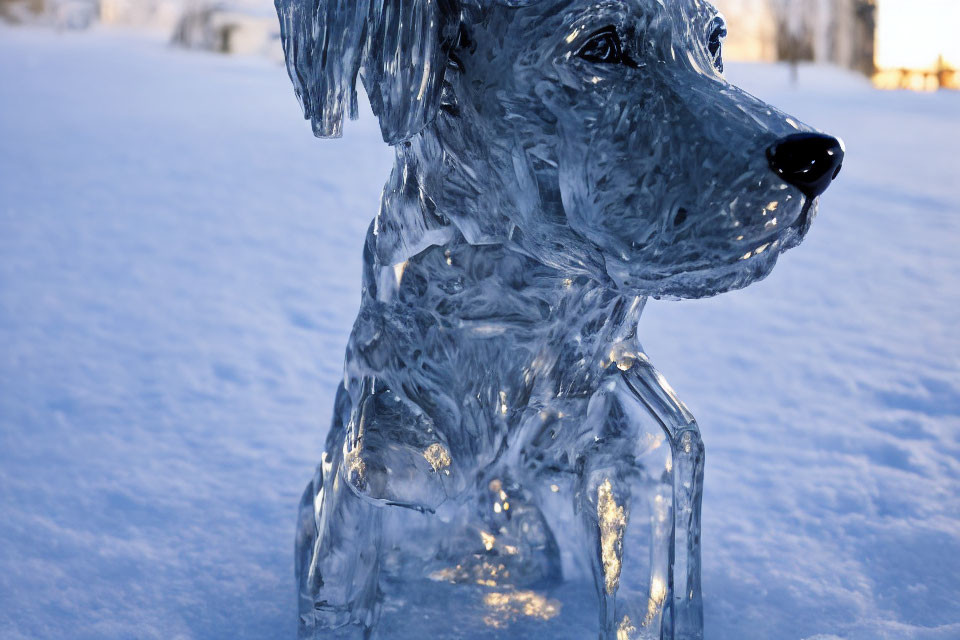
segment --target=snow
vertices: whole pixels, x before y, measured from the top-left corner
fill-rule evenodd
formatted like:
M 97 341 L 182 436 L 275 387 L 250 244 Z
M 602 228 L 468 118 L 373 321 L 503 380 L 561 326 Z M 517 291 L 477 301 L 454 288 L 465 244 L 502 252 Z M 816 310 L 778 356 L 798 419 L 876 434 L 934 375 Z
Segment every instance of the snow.
M 344 141 L 316 141 L 302 120 L 283 69 L 266 61 L 175 50 L 158 37 L 100 28 L 82 35 L 0 27 L 0 637 L 11 640 L 57 638 L 292 638 L 296 630 L 291 548 L 297 499 L 319 458 L 346 339 L 358 303 L 361 239 L 377 205 L 391 159 L 370 114 L 348 127 Z M 785 68 L 732 64 L 729 75 L 749 90 L 847 141 L 848 160 L 806 243 L 783 258 L 771 278 L 747 290 L 701 302 L 652 302 L 640 326 L 646 349 L 699 419 L 708 451 L 704 516 L 704 591 L 708 640 L 952 640 L 960 637 L 960 256 L 960 207 L 957 196 L 960 94 L 880 93 L 844 71 L 804 67 L 798 88 L 789 86 Z

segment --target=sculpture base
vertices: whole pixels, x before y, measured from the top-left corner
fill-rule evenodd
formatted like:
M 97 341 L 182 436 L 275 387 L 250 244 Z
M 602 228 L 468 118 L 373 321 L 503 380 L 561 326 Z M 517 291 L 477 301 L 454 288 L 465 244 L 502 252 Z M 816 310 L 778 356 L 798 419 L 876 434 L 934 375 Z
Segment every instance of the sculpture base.
M 385 596 L 377 633 L 372 637 L 396 640 L 421 640 L 425 638 L 463 639 L 468 640 L 561 639 L 580 640 L 595 637 L 597 632 L 597 609 L 595 592 L 591 584 L 565 583 L 550 589 L 520 589 L 453 584 L 425 580 L 416 583 L 384 584 Z
M 429 579 L 396 581 L 386 578 L 381 583 L 382 595 L 379 621 L 374 630 L 351 626 L 334 631 L 321 629 L 301 636 L 302 640 L 421 640 L 425 638 L 440 638 L 447 640 L 593 640 L 598 634 L 598 599 L 594 586 L 588 581 L 564 582 L 552 587 L 533 589 L 520 589 L 508 586 L 490 586 L 467 584 L 454 584 Z M 633 640 L 661 640 L 660 624 L 645 626 L 643 619 L 628 619 L 622 621 L 615 637 Z

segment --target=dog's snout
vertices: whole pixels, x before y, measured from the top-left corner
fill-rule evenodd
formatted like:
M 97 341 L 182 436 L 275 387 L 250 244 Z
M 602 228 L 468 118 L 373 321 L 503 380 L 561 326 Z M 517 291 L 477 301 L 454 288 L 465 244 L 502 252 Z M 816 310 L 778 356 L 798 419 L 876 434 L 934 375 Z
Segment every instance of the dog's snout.
M 771 169 L 786 182 L 798 188 L 809 198 L 815 198 L 825 192 L 840 171 L 844 157 L 844 145 L 839 139 L 826 135 L 811 133 L 801 133 L 788 136 L 779 140 L 766 151 Z

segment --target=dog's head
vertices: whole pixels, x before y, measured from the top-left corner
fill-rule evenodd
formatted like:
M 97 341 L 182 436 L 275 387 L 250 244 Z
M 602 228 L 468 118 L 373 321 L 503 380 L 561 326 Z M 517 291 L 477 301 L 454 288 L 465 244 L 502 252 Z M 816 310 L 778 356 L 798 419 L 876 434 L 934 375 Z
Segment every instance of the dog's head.
M 701 297 L 744 286 L 770 273 L 780 252 L 797 245 L 809 229 L 817 199 L 839 172 L 844 153 L 839 140 L 822 135 L 723 80 L 722 43 L 727 27 L 715 8 L 704 0 L 277 0 L 290 75 L 317 136 L 339 136 L 344 112 L 356 113 L 355 81 L 360 74 L 386 140 L 430 170 L 416 180 L 417 188 L 473 242 L 511 241 L 557 266 L 599 270 L 625 291 L 653 296 Z

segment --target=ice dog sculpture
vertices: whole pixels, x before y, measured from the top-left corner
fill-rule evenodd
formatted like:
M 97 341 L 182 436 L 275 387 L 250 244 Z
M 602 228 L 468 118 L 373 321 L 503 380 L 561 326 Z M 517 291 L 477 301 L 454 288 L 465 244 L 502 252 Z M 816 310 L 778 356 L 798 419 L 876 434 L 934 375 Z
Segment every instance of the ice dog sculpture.
M 843 146 L 726 83 L 722 75 L 723 18 L 704 0 L 277 0 L 288 69 L 306 116 L 319 137 L 340 136 L 344 115 L 356 115 L 358 74 L 397 161 L 365 243 L 362 304 L 348 347 L 325 455 L 301 502 L 296 558 L 301 638 L 702 638 L 698 520 L 705 455 L 696 422 L 644 355 L 635 331 L 647 298 L 696 298 L 746 286 L 770 273 L 780 252 L 799 244 L 814 218 L 816 200 L 840 170 Z

